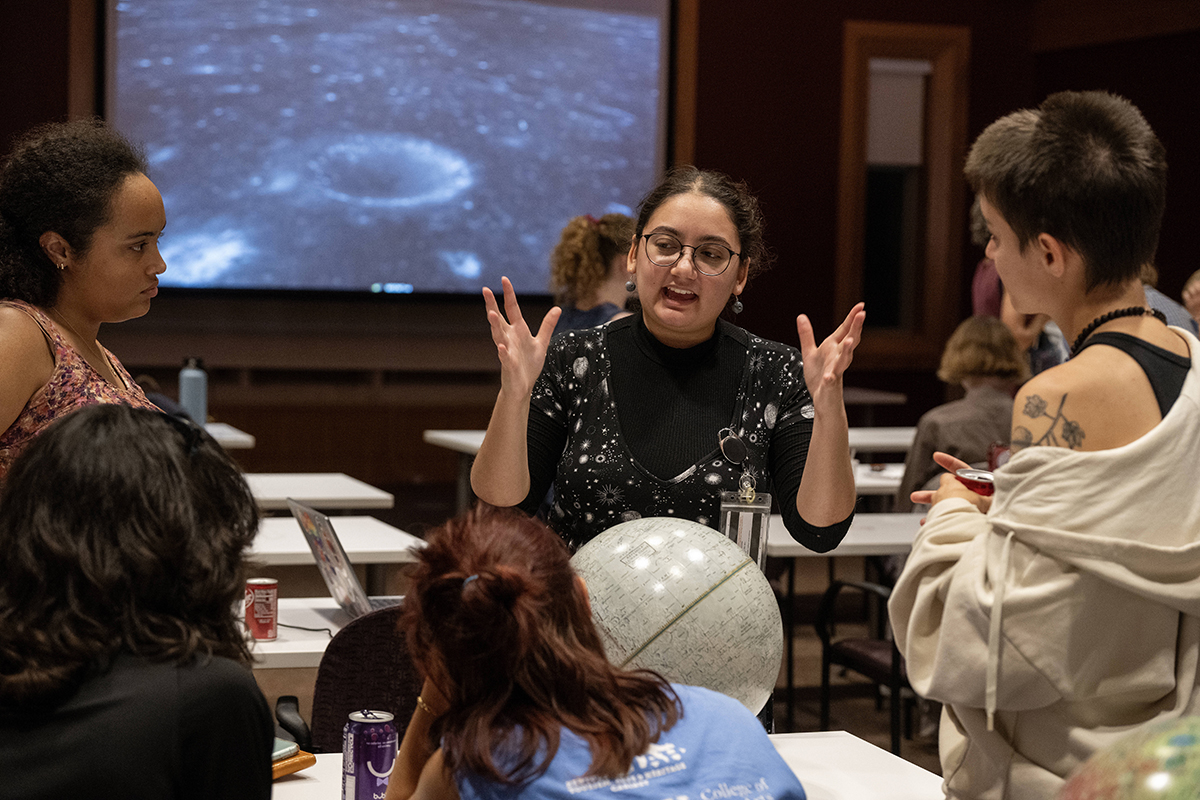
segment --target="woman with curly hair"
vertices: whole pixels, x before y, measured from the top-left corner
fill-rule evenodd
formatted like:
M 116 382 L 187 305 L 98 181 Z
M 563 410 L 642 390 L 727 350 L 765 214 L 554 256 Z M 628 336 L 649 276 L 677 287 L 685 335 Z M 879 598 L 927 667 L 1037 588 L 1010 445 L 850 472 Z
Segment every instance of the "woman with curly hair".
M 574 217 L 563 229 L 560 240 L 551 254 L 550 288 L 563 312 L 555 328 L 555 333 L 592 327 L 627 314 L 624 306 L 631 293 L 626 286 L 625 257 L 629 249 L 633 220 L 623 214 L 608 213 L 598 219 L 589 215 Z
M 219 445 L 194 424 L 161 413 L 115 405 L 97 405 L 61 417 L 17 458 L 0 495 L 0 777 L 0 798 L 107 796 L 129 798 L 269 798 L 273 728 L 267 705 L 250 672 L 246 639 L 233 610 L 244 598 L 243 554 L 257 531 L 257 510 L 245 481 Z
M 675 168 L 642 200 L 624 265 L 639 295 L 639 312 L 596 328 L 551 337 L 559 312 L 552 308 L 535 334 L 523 319 L 511 283 L 504 278 L 504 315 L 490 289 L 483 290 L 489 323 L 501 365 L 501 388 L 470 478 L 477 497 L 493 505 L 535 510 L 552 482 L 556 492 L 546 520 L 575 548 L 612 525 L 639 517 L 672 516 L 717 526 L 722 492 L 737 492 L 744 482 L 774 494 L 789 532 L 800 542 L 820 553 L 835 548 L 849 528 L 856 497 L 841 384 L 866 318 L 861 304 L 855 305 L 835 332 L 818 345 L 807 315 L 796 318 L 800 349 L 756 337 L 723 317 L 743 311 L 742 295 L 750 279 L 769 264 L 760 205 L 745 185 L 721 173 L 686 166 Z
M 166 221 L 161 195 L 146 174 L 146 159 L 136 147 L 99 119 L 36 127 L 18 142 L 0 169 L 0 481 L 14 458 L 53 420 L 75 408 L 100 403 L 122 403 L 138 407 L 155 408 L 114 356 L 97 341 L 100 325 L 144 316 L 157 292 L 158 276 L 166 269 L 157 247 Z
M 703 797 L 753 787 L 753 795 L 802 800 L 805 792 L 751 713 L 737 701 L 706 689 L 670 683 L 654 672 L 621 670 L 608 662 L 590 611 L 585 584 L 572 570 L 566 545 L 540 522 L 516 512 L 480 507 L 434 531 L 421 553 L 402 619 L 412 656 L 426 680 L 402 743 L 386 796 L 388 800 L 409 798 L 612 797 L 615 791 L 632 800 L 681 796 Z

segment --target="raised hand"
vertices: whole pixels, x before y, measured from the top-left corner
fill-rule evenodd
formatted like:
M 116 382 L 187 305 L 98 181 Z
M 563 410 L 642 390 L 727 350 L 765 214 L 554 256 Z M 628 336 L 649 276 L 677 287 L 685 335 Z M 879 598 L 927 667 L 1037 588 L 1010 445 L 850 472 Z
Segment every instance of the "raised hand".
M 854 350 L 861 339 L 861 333 L 865 318 L 864 304 L 860 302 L 853 307 L 841 325 L 818 346 L 809 317 L 803 314 L 798 316 L 797 323 L 806 384 L 816 406 L 820 408 L 823 400 L 842 402 L 842 377 L 851 362 Z
M 521 315 L 515 292 L 508 278 L 503 276 L 504 314 L 500 312 L 496 298 L 488 287 L 482 289 L 493 341 L 496 345 L 501 367 L 502 390 L 519 397 L 529 395 L 543 367 L 548 346 L 561 312 L 560 308 L 554 307 L 544 317 L 536 335 L 532 333 Z

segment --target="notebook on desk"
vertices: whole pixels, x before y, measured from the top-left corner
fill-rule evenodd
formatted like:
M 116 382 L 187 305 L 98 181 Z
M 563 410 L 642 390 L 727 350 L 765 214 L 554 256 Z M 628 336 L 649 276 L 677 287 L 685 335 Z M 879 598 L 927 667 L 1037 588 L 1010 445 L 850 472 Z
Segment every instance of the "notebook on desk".
M 356 618 L 377 609 L 397 605 L 402 601 L 403 597 L 368 597 L 363 589 L 328 516 L 288 497 L 289 509 L 299 525 L 311 549 L 319 570 L 332 596 L 351 618 Z

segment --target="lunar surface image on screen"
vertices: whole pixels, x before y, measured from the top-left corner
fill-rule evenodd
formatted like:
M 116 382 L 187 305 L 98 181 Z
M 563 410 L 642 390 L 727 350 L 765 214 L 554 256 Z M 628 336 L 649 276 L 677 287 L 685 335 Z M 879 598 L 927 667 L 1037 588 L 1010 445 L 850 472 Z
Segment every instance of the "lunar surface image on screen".
M 521 292 L 546 292 L 549 254 L 567 220 L 578 214 L 629 213 L 657 178 L 660 105 L 661 24 L 659 16 L 506 0 L 314 0 L 304 3 L 245 0 L 135 0 L 117 3 L 115 71 L 107 109 L 118 129 L 145 145 L 153 178 L 164 196 L 168 223 L 162 246 L 166 286 L 472 293 L 508 274 Z

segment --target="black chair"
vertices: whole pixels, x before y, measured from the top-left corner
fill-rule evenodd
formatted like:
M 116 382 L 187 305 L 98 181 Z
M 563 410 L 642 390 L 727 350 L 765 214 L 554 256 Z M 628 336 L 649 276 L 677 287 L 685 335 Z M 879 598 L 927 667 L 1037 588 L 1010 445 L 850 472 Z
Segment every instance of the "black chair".
M 340 630 L 329 643 L 321 659 L 314 691 L 311 728 L 299 715 L 295 696 L 280 697 L 276 706 L 276 716 L 281 727 L 295 738 L 303 750 L 316 753 L 340 752 L 342 748 L 342 732 L 351 712 L 366 709 L 393 712 L 399 729 L 406 727 L 414 711 L 422 680 L 409 655 L 404 637 L 397 629 L 401 606 L 395 606 L 374 611 L 352 621 Z
M 833 623 L 838 598 L 843 589 L 853 589 L 875 598 L 882 607 L 892 592 L 889 588 L 875 583 L 834 580 L 822 597 L 815 626 L 822 645 L 822 668 L 820 698 L 820 730 L 828 730 L 830 723 L 830 671 L 834 664 L 861 674 L 879 685 L 888 687 L 890 697 L 891 729 L 891 752 L 900 755 L 902 712 L 904 717 L 905 736 L 911 739 L 911 723 L 907 706 L 912 697 L 902 659 L 892 639 L 882 637 L 851 637 L 835 638 Z

